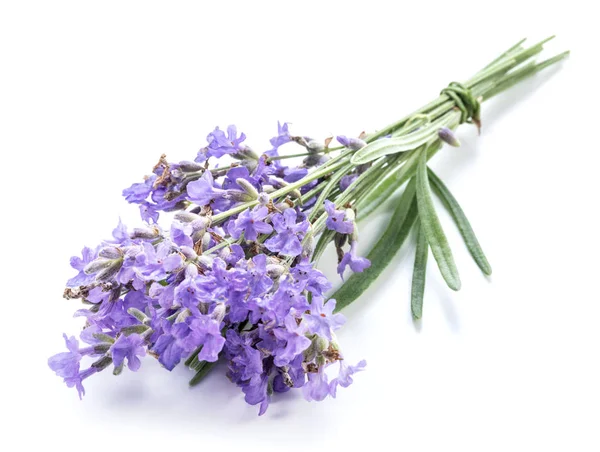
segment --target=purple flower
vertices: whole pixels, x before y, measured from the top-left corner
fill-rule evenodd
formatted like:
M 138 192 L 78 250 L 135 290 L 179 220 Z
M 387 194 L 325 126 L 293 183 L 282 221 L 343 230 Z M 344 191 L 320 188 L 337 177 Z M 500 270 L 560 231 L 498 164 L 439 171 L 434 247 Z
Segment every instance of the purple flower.
M 263 221 L 268 216 L 269 212 L 268 208 L 263 206 L 258 206 L 251 210 L 248 209 L 240 214 L 237 219 L 230 223 L 229 228 L 229 232 L 234 239 L 239 239 L 243 232 L 246 240 L 253 241 L 257 240 L 258 234 L 267 234 L 273 231 L 272 226 Z
M 201 206 L 207 205 L 215 200 L 223 197 L 226 195 L 226 191 L 214 187 L 214 180 L 210 171 L 206 171 L 200 179 L 190 182 L 187 186 L 188 199 Z
M 284 176 L 283 178 L 286 182 L 291 183 L 295 182 L 305 177 L 308 173 L 308 168 L 286 167 L 283 171 Z
M 198 307 L 203 292 L 197 283 L 198 271 L 196 265 L 188 265 L 185 270 L 185 278 L 178 284 L 174 290 L 174 301 L 176 301 L 177 305 L 189 309 L 195 316 L 200 314 Z
M 201 315 L 199 318 L 193 318 L 190 323 L 190 328 L 197 344 L 192 348 L 195 348 L 202 344 L 202 349 L 198 355 L 198 359 L 210 362 L 216 362 L 225 342 L 225 338 L 222 336 L 218 322 L 208 316 Z
M 52 356 L 48 361 L 49 366 L 60 378 L 61 376 L 68 387 L 76 387 L 80 400 L 85 393 L 82 383 L 83 379 L 88 377 L 98 370 L 93 367 L 80 373 L 80 362 L 83 356 L 88 355 L 98 355 L 95 351 L 95 347 L 88 347 L 84 349 L 79 349 L 79 345 L 78 340 L 74 337 L 67 338 L 66 334 L 63 334 L 68 351 Z
M 291 361 L 297 356 L 306 350 L 310 346 L 311 342 L 305 335 L 306 329 L 306 325 L 302 322 L 298 324 L 295 317 L 288 315 L 285 319 L 285 328 L 277 328 L 273 330 L 275 337 L 281 341 L 285 341 L 285 346 L 284 346 L 275 352 L 274 364 L 279 367 L 287 365 Z
M 230 125 L 227 129 L 227 135 L 217 127 L 207 136 L 208 146 L 199 152 L 196 162 L 204 162 L 207 157 L 214 157 L 219 158 L 227 154 L 233 154 L 243 149 L 242 143 L 246 138 L 245 134 L 242 132 L 238 138 L 237 133 L 237 129 L 235 125 Z
M 289 127 L 288 123 L 283 123 L 283 126 L 278 120 L 278 136 L 271 138 L 270 142 L 273 147 L 273 150 L 277 150 L 280 146 L 291 141 L 291 138 L 289 132 Z
M 371 264 L 369 260 L 365 258 L 356 256 L 356 249 L 357 243 L 356 241 L 352 241 L 350 250 L 344 254 L 340 262 L 337 267 L 337 271 L 340 276 L 343 280 L 343 274 L 346 266 L 350 266 L 351 270 L 355 272 L 361 272 L 370 267 Z
M 337 141 L 344 146 L 348 148 L 356 151 L 361 149 L 367 145 L 367 143 L 361 139 L 359 138 L 346 137 L 346 136 L 341 135 L 336 137 Z
M 354 226 L 353 222 L 345 219 L 345 211 L 335 209 L 335 204 L 328 200 L 325 200 L 324 204 L 328 217 L 326 221 L 326 225 L 328 229 L 344 234 L 351 234 L 354 230 Z
M 265 293 L 273 286 L 273 282 L 267 274 L 267 258 L 265 254 L 260 254 L 252 258 L 252 264 L 250 264 L 247 273 L 249 281 L 249 286 L 252 292 L 255 296 L 259 296 Z
M 228 365 L 229 369 L 228 373 L 229 379 L 239 385 L 252 381 L 258 381 L 263 372 L 263 357 L 261 352 L 257 349 L 251 346 L 255 338 L 256 330 L 254 332 L 238 333 L 234 330 L 229 329 L 226 334 L 225 355 L 229 361 Z
M 290 363 L 284 368 L 276 368 L 280 372 L 273 378 L 273 388 L 274 392 L 283 393 L 288 391 L 292 388 L 299 388 L 303 386 L 306 380 L 305 371 L 303 367 L 304 358 L 302 354 L 299 355 Z
M 320 366 L 317 372 L 311 372 L 307 373 L 308 380 L 303 387 L 303 394 L 306 400 L 311 401 L 322 401 L 329 395 L 335 396 L 335 390 L 332 391 L 327 376 L 324 371 L 324 366 Z
M 356 366 L 350 365 L 346 365 L 344 361 L 340 359 L 340 371 L 338 377 L 334 378 L 331 383 L 330 389 L 334 398 L 336 394 L 336 390 L 338 385 L 345 388 L 349 386 L 353 382 L 352 375 L 358 372 L 363 370 L 366 366 L 366 360 L 361 360 Z
M 88 284 L 94 281 L 95 278 L 94 275 L 89 275 L 84 272 L 84 268 L 90 263 L 96 259 L 98 251 L 87 247 L 84 247 L 82 251 L 82 258 L 75 256 L 71 257 L 70 263 L 73 268 L 80 272 L 74 277 L 70 279 L 67 283 L 67 287 L 74 287 Z
M 453 130 L 448 128 L 449 127 L 443 127 L 438 130 L 438 135 L 441 140 L 454 147 L 459 147 L 461 144 L 457 137 L 456 136 Z
M 189 223 L 183 223 L 178 221 L 174 221 L 171 226 L 170 232 L 170 236 L 172 240 L 176 245 L 180 246 L 184 246 L 193 247 L 194 242 L 191 237 L 193 233 L 193 226 Z
M 313 295 L 321 296 L 331 288 L 331 284 L 322 272 L 313 268 L 313 264 L 309 262 L 308 258 L 304 258 L 291 269 L 291 273 L 297 281 L 303 282 L 305 289 L 313 293 Z
M 242 386 L 242 390 L 245 395 L 245 400 L 248 404 L 253 405 L 260 404 L 259 412 L 259 416 L 265 413 L 269 404 L 269 397 L 267 393 L 268 376 L 264 374 L 262 376 Z
M 354 173 L 355 174 L 351 174 L 343 176 L 340 181 L 340 187 L 341 191 L 345 191 L 358 177 L 358 174 Z
M 130 187 L 123 190 L 122 194 L 129 203 L 140 203 L 145 200 L 151 193 L 156 176 L 152 176 L 147 178 L 144 182 L 140 183 L 133 183 Z
M 310 314 L 304 314 L 304 317 L 308 324 L 308 328 L 311 332 L 316 334 L 329 340 L 332 340 L 332 331 L 335 331 L 345 323 L 345 319 L 343 315 L 338 313 L 334 314 L 333 312 L 337 302 L 333 299 L 328 300 L 324 305 L 322 297 L 313 297 L 310 306 Z
M 115 367 L 121 366 L 127 357 L 127 364 L 129 369 L 136 372 L 140 367 L 141 363 L 138 356 L 145 356 L 146 352 L 144 346 L 144 339 L 141 335 L 133 333 L 128 336 L 122 333 L 111 347 L 112 356 Z
M 151 223 L 155 223 L 158 221 L 159 215 L 155 205 L 151 204 L 147 202 L 142 202 L 139 207 L 140 213 L 142 220 Z
M 154 345 L 153 350 L 154 354 L 158 355 L 158 360 L 164 367 L 170 371 L 180 362 L 183 356 L 188 354 L 177 340 L 177 336 L 181 336 L 189 334 L 189 326 L 184 322 L 173 324 L 166 319 L 162 321 L 163 334 L 159 336 Z
M 65 378 L 71 377 L 78 374 L 80 363 L 82 356 L 79 351 L 79 344 L 77 339 L 73 335 L 68 339 L 65 333 L 63 335 L 68 351 L 57 354 L 48 359 L 48 366 L 60 377 Z
M 283 255 L 296 256 L 302 252 L 301 240 L 306 232 L 310 223 L 306 220 L 296 224 L 297 213 L 294 209 L 290 208 L 285 210 L 283 214 L 275 214 L 272 218 L 272 222 L 277 234 L 265 242 L 265 246 L 271 251 L 278 252 Z

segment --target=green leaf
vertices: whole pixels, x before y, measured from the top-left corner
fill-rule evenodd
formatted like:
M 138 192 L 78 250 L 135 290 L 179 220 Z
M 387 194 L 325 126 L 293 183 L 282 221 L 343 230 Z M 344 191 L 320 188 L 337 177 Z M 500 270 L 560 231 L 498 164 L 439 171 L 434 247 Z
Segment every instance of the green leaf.
M 492 271 L 491 267 L 479 243 L 471 226 L 462 209 L 455 198 L 437 175 L 429 168 L 428 173 L 429 180 L 434 190 L 453 218 L 463 238 L 467 248 L 475 261 L 484 274 L 491 275 Z
M 106 334 L 100 333 L 94 333 L 93 336 L 96 339 L 105 343 L 113 344 L 115 341 L 115 339 L 110 336 Z
M 199 354 L 203 347 L 203 345 L 200 345 L 187 359 L 184 364 L 185 364 L 185 366 L 193 368 L 197 365 L 199 361 L 197 358 L 198 354 Z
M 426 270 L 429 248 L 424 232 L 419 219 L 417 219 L 417 242 L 414 265 L 412 282 L 411 297 L 411 310 L 414 318 L 419 320 L 422 316 L 422 310 L 424 293 L 426 278 Z
M 313 252 L 312 261 L 317 262 L 328 245 L 333 239 L 336 232 L 328 229 L 325 229 L 321 234 Z
M 350 171 L 351 171 L 354 165 L 349 165 L 337 171 L 331 176 L 329 180 L 326 184 L 324 189 L 320 194 L 309 216 L 309 220 L 313 220 L 321 211 L 325 210 L 323 204 L 333 189 L 338 186 L 339 181 Z
M 367 194 L 358 201 L 356 205 L 358 222 L 362 220 L 384 203 L 397 190 L 408 180 L 413 177 L 417 166 L 420 154 L 420 150 L 407 153 L 407 158 L 400 161 L 398 166 L 392 169 L 381 179 L 379 183 L 372 187 Z M 427 147 L 428 159 L 434 156 L 443 145 L 439 141 L 432 146 Z
M 121 333 L 127 336 L 131 335 L 132 334 L 142 334 L 146 332 L 150 327 L 146 325 L 138 324 L 139 325 L 128 326 L 121 329 Z
M 336 299 L 336 311 L 338 311 L 351 303 L 359 297 L 383 271 L 391 261 L 401 247 L 409 233 L 417 215 L 417 208 L 415 200 L 415 182 L 411 179 L 404 192 L 386 230 L 368 254 L 367 258 L 371 261 L 371 266 L 360 273 L 353 273 L 347 280 L 330 298 Z
M 441 127 L 448 126 L 457 121 L 457 112 L 452 112 L 441 117 L 437 120 L 411 133 L 394 138 L 383 138 L 372 142 L 355 153 L 351 159 L 351 163 L 355 165 L 365 164 L 386 155 L 414 150 L 427 143 L 438 139 L 437 132 Z
M 452 253 L 433 204 L 427 173 L 427 152 L 422 152 L 420 157 L 416 174 L 416 187 L 418 211 L 424 233 L 428 243 L 436 260 L 441 273 L 448 286 L 454 290 L 459 290 L 461 286 L 460 279 Z
M 217 362 L 210 362 L 202 361 L 203 365 L 197 367 L 197 372 L 195 376 L 190 380 L 189 385 L 193 387 L 200 383 L 209 372 L 213 369 Z

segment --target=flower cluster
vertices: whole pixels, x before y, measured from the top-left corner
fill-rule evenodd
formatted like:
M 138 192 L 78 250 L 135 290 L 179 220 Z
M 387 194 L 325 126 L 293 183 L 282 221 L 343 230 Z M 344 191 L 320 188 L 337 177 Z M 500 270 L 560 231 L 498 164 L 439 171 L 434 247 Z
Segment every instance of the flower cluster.
M 202 377 L 219 358 L 228 362 L 228 378 L 242 389 L 248 404 L 259 405 L 259 414 L 266 412 L 271 394 L 301 387 L 306 400 L 322 400 L 329 395 L 335 397 L 338 386 L 347 387 L 352 381 L 352 375 L 366 366 L 364 361 L 352 366 L 344 361 L 334 332 L 344 323 L 344 317 L 335 311 L 336 301 L 326 296 L 331 284 L 311 261 L 315 230 L 309 216 L 321 210 L 327 228 L 338 237 L 336 244 L 351 241 L 350 250 L 340 256 L 339 274 L 348 266 L 358 272 L 369 266 L 368 260 L 356 256 L 355 246 L 357 235 L 353 209 L 349 206 L 338 208 L 329 200 L 317 203 L 320 188 L 327 184 L 328 172 L 319 177 L 308 177 L 328 162 L 328 147 L 309 138 L 290 136 L 287 124 L 280 125 L 271 149 L 259 156 L 244 144 L 246 137 L 230 125 L 226 133 L 217 128 L 207 137 L 208 145 L 200 150 L 194 162 L 169 163 L 163 155 L 150 176 L 122 192 L 128 202 L 138 204 L 145 227 L 129 230 L 120 222 L 112 237 L 94 249 L 84 247 L 81 258 L 75 256 L 70 263 L 79 273 L 68 281 L 65 298 L 81 300 L 86 306 L 75 314 L 85 318 L 86 324 L 80 338 L 85 347 L 74 337 L 65 337 L 68 351 L 51 357 L 48 366 L 82 397 L 84 379 L 111 366 L 118 375 L 126 365 L 131 370 L 138 371 L 143 355 L 154 356 L 168 371 L 183 362 Z M 277 149 L 290 141 L 305 148 L 305 158 L 299 166 L 284 166 Z M 158 225 L 159 212 L 176 212 L 168 230 Z M 359 142 L 340 137 L 339 141 L 349 147 Z M 81 368 L 84 357 L 94 358 L 88 368 Z M 327 368 L 335 364 L 338 372 L 328 376 Z M 209 166 L 210 158 L 222 164 Z M 340 192 L 349 187 L 340 182 Z

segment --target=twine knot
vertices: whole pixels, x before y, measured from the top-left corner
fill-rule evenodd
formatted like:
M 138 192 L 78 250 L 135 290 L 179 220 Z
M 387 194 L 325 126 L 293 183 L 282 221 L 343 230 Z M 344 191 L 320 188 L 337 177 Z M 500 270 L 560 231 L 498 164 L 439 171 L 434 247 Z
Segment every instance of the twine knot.
M 458 82 L 452 82 L 440 92 L 444 94 L 454 101 L 456 107 L 460 110 L 461 114 L 460 123 L 474 123 L 480 132 L 481 125 L 480 114 L 480 101 L 474 97 L 470 89 Z

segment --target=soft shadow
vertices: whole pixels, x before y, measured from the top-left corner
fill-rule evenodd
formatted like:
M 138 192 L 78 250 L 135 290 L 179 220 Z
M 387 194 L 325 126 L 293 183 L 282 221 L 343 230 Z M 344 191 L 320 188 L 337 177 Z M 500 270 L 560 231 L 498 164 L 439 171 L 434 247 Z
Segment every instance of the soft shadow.
M 438 278 L 431 278 L 428 282 L 428 288 L 435 294 L 430 298 L 437 300 L 442 309 L 445 318 L 452 332 L 457 333 L 460 331 L 460 325 L 459 318 L 454 303 L 454 299 L 449 295 L 453 292 Z

